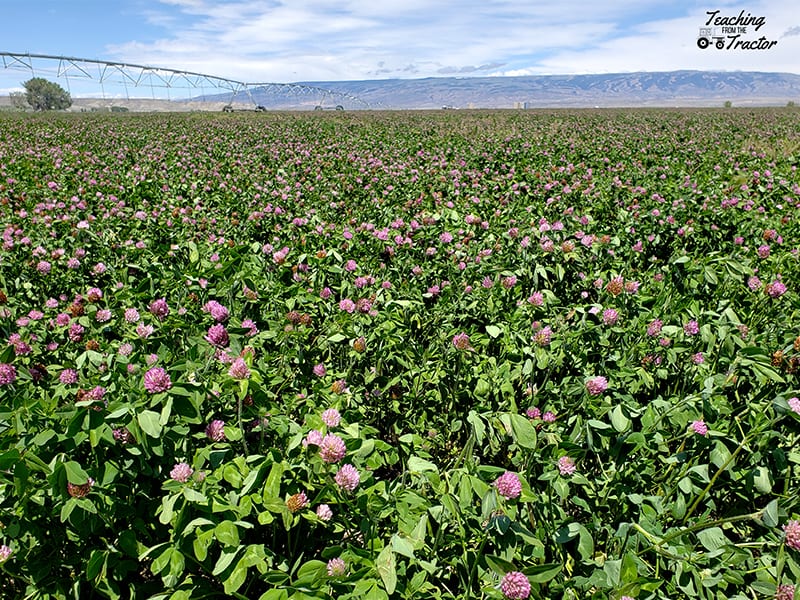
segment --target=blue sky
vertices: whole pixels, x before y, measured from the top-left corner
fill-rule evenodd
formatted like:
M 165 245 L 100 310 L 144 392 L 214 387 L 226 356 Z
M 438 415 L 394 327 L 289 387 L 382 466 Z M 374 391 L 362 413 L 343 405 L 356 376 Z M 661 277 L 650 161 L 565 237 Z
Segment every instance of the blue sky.
M 564 0 L 557 2 L 506 0 L 463 0 L 458 2 L 427 0 L 0 0 L 0 52 L 51 54 L 134 63 L 194 71 L 249 82 L 323 81 L 451 76 L 481 76 L 659 71 L 680 69 L 800 72 L 800 15 L 796 0 L 762 0 L 750 2 L 658 0 Z M 749 25 L 740 40 L 778 40 L 770 50 L 697 48 L 698 31 L 715 9 L 719 16 L 763 16 L 765 23 L 757 32 Z M 16 87 L 29 74 L 6 68 L 0 63 L 0 92 Z M 39 62 L 37 73 L 47 77 L 58 64 Z

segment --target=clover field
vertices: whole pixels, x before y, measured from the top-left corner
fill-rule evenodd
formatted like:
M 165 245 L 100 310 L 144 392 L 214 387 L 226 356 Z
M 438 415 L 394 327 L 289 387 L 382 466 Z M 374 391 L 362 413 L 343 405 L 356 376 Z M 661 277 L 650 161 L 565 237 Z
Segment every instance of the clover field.
M 793 598 L 800 573 L 800 174 L 800 111 L 788 109 L 148 115 L 0 115 L 0 594 L 3 598 L 248 599 L 715 599 Z

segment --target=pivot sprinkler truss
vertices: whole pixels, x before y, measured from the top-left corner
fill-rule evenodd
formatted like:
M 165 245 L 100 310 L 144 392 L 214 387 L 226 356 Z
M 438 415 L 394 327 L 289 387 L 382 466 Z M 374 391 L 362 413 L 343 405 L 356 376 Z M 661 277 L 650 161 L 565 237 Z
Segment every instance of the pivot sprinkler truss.
M 190 71 L 128 63 L 55 55 L 5 52 L 0 50 L 0 63 L 5 71 L 20 71 L 31 77 L 55 78 L 72 94 L 89 97 L 99 90 L 102 100 L 132 100 L 131 90 L 149 90 L 151 98 L 174 101 L 213 102 L 224 102 L 226 108 L 244 104 L 265 111 L 270 103 L 270 108 L 295 109 L 328 108 L 332 103 L 336 108 L 369 109 L 370 105 L 359 97 L 348 93 L 300 83 L 247 82 Z M 189 91 L 188 98 L 173 98 L 178 90 Z

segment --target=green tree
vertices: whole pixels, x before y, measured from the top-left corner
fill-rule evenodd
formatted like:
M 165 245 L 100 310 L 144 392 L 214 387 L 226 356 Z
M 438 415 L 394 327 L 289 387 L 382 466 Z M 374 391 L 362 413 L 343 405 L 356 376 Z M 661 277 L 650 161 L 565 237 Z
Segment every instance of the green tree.
M 36 111 L 55 110 L 63 110 L 71 106 L 72 101 L 69 93 L 56 83 L 37 77 L 29 80 L 23 84 L 26 91 L 26 98 L 29 105 Z
M 24 110 L 28 108 L 26 94 L 22 92 L 15 91 L 9 93 L 10 102 L 12 107 L 19 110 Z

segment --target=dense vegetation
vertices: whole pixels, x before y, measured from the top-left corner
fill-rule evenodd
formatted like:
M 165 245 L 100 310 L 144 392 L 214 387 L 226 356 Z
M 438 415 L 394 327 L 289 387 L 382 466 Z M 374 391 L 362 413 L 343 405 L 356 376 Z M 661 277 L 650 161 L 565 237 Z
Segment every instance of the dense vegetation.
M 777 110 L 492 112 L 102 116 L 0 116 L 0 567 L 3 598 L 500 598 L 792 598 L 800 570 L 800 390 L 800 267 L 800 112 Z
M 70 107 L 72 103 L 71 95 L 58 84 L 40 77 L 34 77 L 24 83 L 26 103 L 36 111 L 64 110 Z

